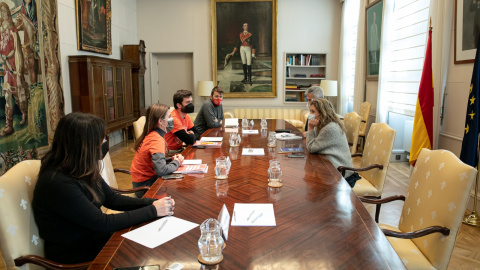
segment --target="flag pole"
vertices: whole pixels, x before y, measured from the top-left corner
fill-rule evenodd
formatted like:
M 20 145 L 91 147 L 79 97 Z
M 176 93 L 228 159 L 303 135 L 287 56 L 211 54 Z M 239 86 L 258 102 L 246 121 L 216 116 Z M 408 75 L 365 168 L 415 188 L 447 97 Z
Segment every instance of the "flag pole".
M 479 161 L 479 165 L 477 165 L 477 175 L 475 183 L 474 202 L 473 210 L 471 213 L 464 216 L 463 223 L 472 226 L 476 227 L 480 227 L 480 218 L 477 213 L 477 206 L 478 196 L 477 198 L 478 193 L 478 189 L 480 173 L 480 162 L 480 158 Z M 479 145 L 477 142 L 477 154 L 478 152 Z M 479 138 L 480 140 L 480 135 Z

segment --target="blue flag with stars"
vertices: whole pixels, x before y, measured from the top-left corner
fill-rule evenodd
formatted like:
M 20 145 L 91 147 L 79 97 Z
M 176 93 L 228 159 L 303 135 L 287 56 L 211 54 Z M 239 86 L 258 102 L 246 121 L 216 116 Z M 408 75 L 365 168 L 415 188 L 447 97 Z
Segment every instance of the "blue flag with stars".
M 467 106 L 464 135 L 462 144 L 462 148 L 460 158 L 463 162 L 475 168 L 478 164 L 478 149 L 479 125 L 480 127 L 479 118 L 479 100 L 478 100 L 480 92 L 480 68 L 479 64 L 480 60 L 480 38 L 478 43 L 471 82 L 470 89 Z

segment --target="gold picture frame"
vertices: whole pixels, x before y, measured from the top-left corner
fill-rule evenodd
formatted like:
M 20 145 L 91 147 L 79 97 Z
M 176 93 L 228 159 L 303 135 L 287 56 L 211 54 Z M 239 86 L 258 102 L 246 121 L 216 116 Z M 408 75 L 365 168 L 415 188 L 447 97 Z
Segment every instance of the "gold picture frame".
M 277 0 L 211 0 L 212 38 L 212 67 L 213 81 L 225 91 L 224 97 L 231 98 L 273 98 L 277 96 L 276 84 L 277 48 Z
M 379 70 L 380 65 L 381 43 L 382 18 L 383 16 L 383 0 L 377 0 L 370 4 L 366 8 L 366 18 L 365 22 L 366 40 L 366 80 L 378 80 Z
M 111 0 L 75 0 L 76 4 L 77 43 L 77 49 L 87 51 L 111 55 L 112 53 L 111 26 Z

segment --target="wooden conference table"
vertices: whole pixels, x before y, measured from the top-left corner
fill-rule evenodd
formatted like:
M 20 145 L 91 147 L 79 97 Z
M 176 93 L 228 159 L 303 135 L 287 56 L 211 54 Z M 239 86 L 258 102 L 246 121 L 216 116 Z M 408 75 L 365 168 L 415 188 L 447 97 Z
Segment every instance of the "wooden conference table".
M 291 141 L 277 141 L 276 148 L 267 148 L 267 133 L 251 134 L 242 134 L 241 147 L 229 148 L 229 133 L 224 132 L 224 128 L 209 129 L 203 136 L 224 136 L 222 148 L 197 149 L 188 147 L 183 153 L 186 158 L 200 159 L 209 166 L 208 173 L 199 175 L 187 175 L 183 180 L 165 181 L 159 179 L 144 196 L 158 198 L 170 194 L 176 201 L 175 216 L 199 224 L 209 218 L 216 218 L 224 203 L 231 215 L 235 203 L 273 203 L 277 227 L 243 227 L 231 226 L 226 247 L 223 252 L 224 258 L 219 265 L 212 267 L 204 267 L 196 260 L 199 253 L 197 242 L 201 234 L 199 227 L 153 249 L 148 248 L 122 237 L 121 234 L 140 226 L 133 227 L 115 233 L 91 265 L 90 269 L 109 269 L 123 267 L 158 264 L 163 269 L 175 262 L 181 263 L 187 269 L 404 269 L 402 262 L 368 212 L 340 174 L 324 156 L 307 153 L 303 140 Z M 267 186 L 269 160 L 273 157 L 279 158 L 281 163 L 283 188 L 272 188 Z M 222 155 L 231 157 L 232 164 L 228 180 L 215 180 L 214 175 L 215 159 Z M 283 154 L 278 154 L 280 147 L 304 147 L 306 158 L 289 158 Z M 292 129 L 299 133 L 297 129 L 283 120 L 268 120 L 268 130 L 274 130 L 280 128 Z M 265 156 L 241 156 L 243 147 L 254 148 L 265 148 Z M 256 119 L 253 129 L 260 130 L 260 121 Z

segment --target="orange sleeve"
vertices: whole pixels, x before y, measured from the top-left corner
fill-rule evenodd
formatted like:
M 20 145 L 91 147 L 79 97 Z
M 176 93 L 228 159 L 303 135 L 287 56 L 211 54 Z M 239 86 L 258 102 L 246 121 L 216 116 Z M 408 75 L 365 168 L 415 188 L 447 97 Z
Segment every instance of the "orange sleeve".
M 194 126 L 194 124 L 191 119 L 189 115 L 187 113 L 186 117 L 187 123 L 187 130 L 193 128 Z
M 148 150 L 150 153 L 152 155 L 156 153 L 160 153 L 165 154 L 166 143 L 164 139 L 159 135 L 157 134 L 153 134 L 156 135 L 152 138 L 149 138 L 148 144 L 145 145 L 148 146 Z

